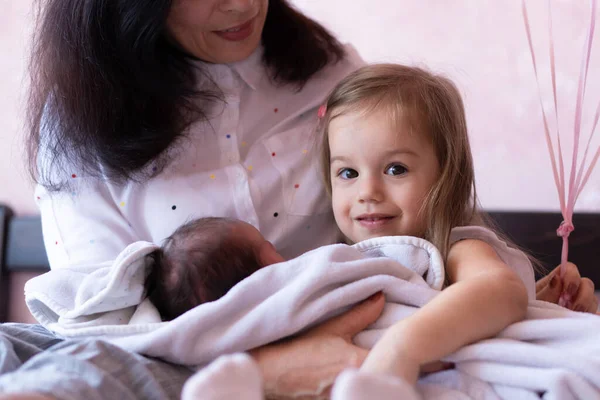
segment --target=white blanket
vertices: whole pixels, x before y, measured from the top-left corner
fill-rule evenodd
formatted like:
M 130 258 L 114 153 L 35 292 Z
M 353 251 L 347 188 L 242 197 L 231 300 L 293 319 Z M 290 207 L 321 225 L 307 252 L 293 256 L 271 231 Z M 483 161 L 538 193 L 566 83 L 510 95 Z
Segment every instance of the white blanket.
M 200 306 L 169 322 L 160 322 L 155 308 L 143 299 L 143 282 L 146 272 L 144 256 L 157 247 L 143 242 L 132 244 L 114 262 L 101 265 L 52 271 L 26 284 L 26 299 L 32 313 L 44 326 L 65 337 L 101 337 L 130 350 L 188 365 L 202 366 L 225 354 L 238 353 L 294 334 L 342 312 L 352 305 L 381 290 L 385 293 L 387 302 L 384 313 L 376 323 L 355 338 L 355 343 L 370 348 L 390 324 L 412 313 L 440 292 L 444 279 L 444 271 L 439 252 L 428 242 L 414 237 L 389 237 L 373 239 L 352 246 L 340 245 L 326 246 L 284 263 L 262 269 L 239 284 L 220 300 Z M 466 347 L 447 358 L 457 364 L 457 369 L 434 374 L 421 380 L 417 396 L 428 398 L 501 398 L 539 398 L 536 393 L 542 392 L 547 399 L 600 399 L 600 317 L 571 312 L 547 303 L 532 301 L 526 321 L 512 325 L 495 338 Z M 367 376 L 350 371 L 338 379 L 335 390 L 338 399 L 359 399 L 358 394 L 397 392 L 399 387 L 411 391 L 393 378 Z M 521 264 L 515 269 L 526 282 L 531 299 L 534 285 L 531 271 L 518 270 L 530 264 Z M 505 262 L 508 252 L 501 242 L 494 242 L 490 240 Z M 215 393 L 219 393 L 219 379 L 215 379 Z

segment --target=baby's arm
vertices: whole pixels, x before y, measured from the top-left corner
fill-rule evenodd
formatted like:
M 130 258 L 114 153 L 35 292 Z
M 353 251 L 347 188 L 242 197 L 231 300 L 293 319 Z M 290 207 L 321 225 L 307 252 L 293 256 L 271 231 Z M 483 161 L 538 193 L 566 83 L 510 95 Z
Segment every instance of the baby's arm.
M 485 338 L 493 336 L 510 324 L 522 320 L 525 316 L 528 302 L 527 290 L 521 280 L 498 256 L 491 246 L 479 240 L 464 240 L 453 245 L 450 250 L 446 267 L 451 285 L 413 315 L 390 327 L 370 352 L 362 366 L 365 371 L 386 373 L 399 376 L 411 383 L 415 383 L 421 366 L 445 357 L 463 346 Z

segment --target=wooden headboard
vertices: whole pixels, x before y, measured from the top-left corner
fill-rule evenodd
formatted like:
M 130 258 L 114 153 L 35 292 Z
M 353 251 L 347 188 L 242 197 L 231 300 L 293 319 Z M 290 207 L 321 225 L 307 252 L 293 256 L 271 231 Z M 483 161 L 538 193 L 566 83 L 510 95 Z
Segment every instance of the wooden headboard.
M 46 272 L 49 267 L 43 243 L 40 217 L 36 216 L 14 216 L 10 208 L 0 205 L 0 322 L 5 320 L 7 308 L 7 277 L 9 272 L 24 271 L 33 271 Z M 518 245 L 540 260 L 549 271 L 560 263 L 561 239 L 556 236 L 556 229 L 562 219 L 559 213 L 541 212 L 489 211 L 489 215 L 500 230 Z M 575 233 L 571 234 L 569 259 L 578 265 L 582 275 L 588 277 L 594 281 L 597 288 L 600 288 L 600 213 L 579 213 L 574 216 Z

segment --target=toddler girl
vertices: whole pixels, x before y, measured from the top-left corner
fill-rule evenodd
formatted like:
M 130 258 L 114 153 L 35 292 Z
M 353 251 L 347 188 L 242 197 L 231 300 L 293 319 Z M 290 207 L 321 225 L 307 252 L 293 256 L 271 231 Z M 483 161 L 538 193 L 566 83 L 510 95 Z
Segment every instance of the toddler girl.
M 474 184 L 474 169 L 468 138 L 464 107 L 458 90 L 450 80 L 418 68 L 388 64 L 365 66 L 339 82 L 319 111 L 325 179 L 330 191 L 336 224 L 351 243 L 382 236 L 407 235 L 424 238 L 438 247 L 445 261 L 448 286 L 429 303 L 411 316 L 393 325 L 373 348 L 361 368 L 365 371 L 393 374 L 415 384 L 421 366 L 441 359 L 467 344 L 493 336 L 509 325 L 524 318 L 528 301 L 527 289 L 519 277 L 498 255 L 492 246 L 465 227 L 483 224 L 476 208 L 477 202 Z

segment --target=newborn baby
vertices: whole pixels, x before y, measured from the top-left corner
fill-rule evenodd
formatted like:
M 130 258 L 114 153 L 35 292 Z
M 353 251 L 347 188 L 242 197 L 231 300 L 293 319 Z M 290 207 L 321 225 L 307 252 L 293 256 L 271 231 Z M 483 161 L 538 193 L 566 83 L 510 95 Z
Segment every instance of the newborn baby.
M 224 218 L 209 217 L 194 220 L 179 227 L 165 242 L 161 248 L 149 254 L 152 268 L 145 284 L 148 296 L 153 304 L 158 310 L 163 320 L 171 320 L 200 304 L 217 300 L 223 296 L 239 282 L 261 268 L 284 260 L 277 252 L 273 245 L 253 226 L 242 221 Z

